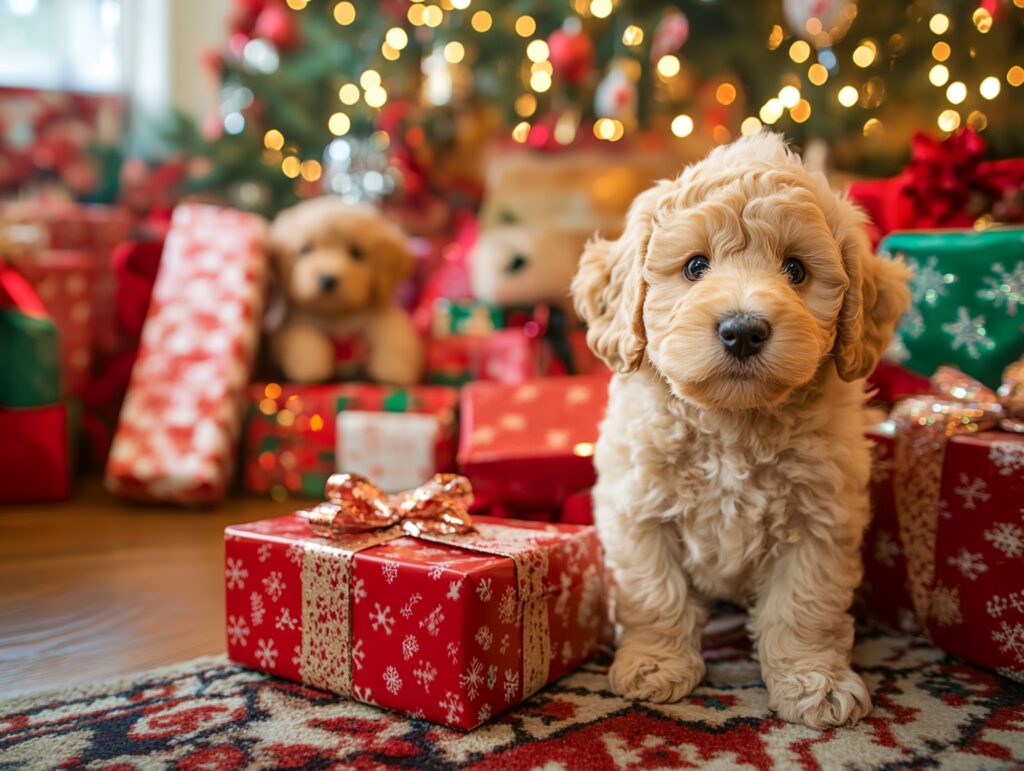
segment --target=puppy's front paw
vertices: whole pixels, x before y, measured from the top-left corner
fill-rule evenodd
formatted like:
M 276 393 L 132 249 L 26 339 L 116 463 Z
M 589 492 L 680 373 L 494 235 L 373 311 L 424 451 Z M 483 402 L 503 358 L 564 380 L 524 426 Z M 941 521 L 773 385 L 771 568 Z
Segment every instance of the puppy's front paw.
M 627 698 L 660 703 L 676 702 L 690 694 L 706 673 L 704 662 L 698 653 L 682 655 L 628 647 L 618 649 L 609 672 L 609 679 L 612 691 Z
M 790 722 L 801 722 L 812 728 L 820 730 L 832 726 L 853 725 L 871 712 L 872 706 L 870 695 L 861 677 L 847 667 L 831 669 L 825 666 L 820 669 L 774 673 L 766 676 L 770 697 L 770 706 L 783 719 Z

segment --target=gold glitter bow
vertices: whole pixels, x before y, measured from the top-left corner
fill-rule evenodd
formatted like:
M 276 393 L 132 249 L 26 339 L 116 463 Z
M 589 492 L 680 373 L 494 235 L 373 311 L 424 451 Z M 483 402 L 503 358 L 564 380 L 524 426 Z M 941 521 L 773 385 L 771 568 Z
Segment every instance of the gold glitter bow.
M 327 538 L 378 531 L 397 525 L 408 535 L 450 535 L 470 532 L 474 528 L 468 510 L 473 500 L 472 484 L 466 477 L 456 474 L 437 474 L 428 482 L 412 490 L 390 495 L 364 476 L 352 473 L 331 474 L 326 485 L 327 501 L 300 513 L 309 523 L 314 534 Z
M 0 258 L 17 259 L 33 253 L 45 246 L 46 240 L 45 229 L 37 223 L 33 223 L 16 208 L 10 207 L 8 211 L 0 213 Z
M 952 366 L 940 367 L 931 380 L 934 393 L 904 400 L 897 404 L 891 415 L 896 427 L 895 448 L 894 498 L 899 522 L 900 539 L 906 557 L 911 594 L 918 619 L 924 626 L 931 613 L 940 491 L 946 448 L 952 436 L 1000 428 L 1006 431 L 1024 433 L 1024 356 L 1005 368 L 1002 386 L 996 392 Z

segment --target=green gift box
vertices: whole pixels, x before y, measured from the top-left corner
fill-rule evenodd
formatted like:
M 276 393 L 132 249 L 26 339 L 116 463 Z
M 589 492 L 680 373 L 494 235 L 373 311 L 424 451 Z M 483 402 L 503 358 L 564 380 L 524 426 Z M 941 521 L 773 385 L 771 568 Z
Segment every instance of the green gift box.
M 940 365 L 951 364 L 991 387 L 998 387 L 1004 367 L 1024 354 L 1024 228 L 1008 227 L 983 230 L 907 231 L 890 234 L 878 245 L 881 253 L 903 258 L 915 270 L 911 283 L 913 305 L 901 321 L 889 355 L 909 369 L 930 377 Z
M 489 334 L 505 326 L 505 317 L 502 309 L 494 305 L 470 301 L 456 301 L 442 298 L 435 301 L 432 334 L 436 338 L 445 338 L 451 336 L 473 335 L 480 336 Z
M 60 397 L 58 332 L 53 322 L 47 315 L 39 298 L 24 278 L 11 267 L 0 261 L 0 363 L 0 406 L 15 408 L 39 407 L 56 403 Z

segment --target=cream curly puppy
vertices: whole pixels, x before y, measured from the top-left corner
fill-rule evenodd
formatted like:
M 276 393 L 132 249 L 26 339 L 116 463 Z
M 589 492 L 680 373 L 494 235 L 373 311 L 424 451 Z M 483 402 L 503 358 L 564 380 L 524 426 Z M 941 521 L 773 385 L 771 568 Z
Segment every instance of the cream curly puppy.
M 746 603 L 771 707 L 783 718 L 817 728 L 856 722 L 872 709 L 868 689 L 849 664 L 854 631 L 848 609 L 861 576 L 860 545 L 868 517 L 869 446 L 863 435 L 864 377 L 871 371 L 909 301 L 906 266 L 873 256 L 859 209 L 831 191 L 823 175 L 808 172 L 777 134 L 763 133 L 718 149 L 674 179 L 661 182 L 634 200 L 623 236 L 614 241 L 595 239 L 588 244 L 573 283 L 573 296 L 593 350 L 615 370 L 596 454 L 595 518 L 614 577 L 620 640 L 609 676 L 613 691 L 631 698 L 670 703 L 689 694 L 706 673 L 699 646 L 710 600 L 721 598 Z

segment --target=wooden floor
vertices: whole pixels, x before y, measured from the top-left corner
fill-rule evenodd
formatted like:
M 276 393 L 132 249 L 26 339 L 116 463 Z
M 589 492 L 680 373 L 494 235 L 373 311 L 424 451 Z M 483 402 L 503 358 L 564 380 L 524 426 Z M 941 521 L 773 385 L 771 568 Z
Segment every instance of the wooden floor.
M 77 683 L 90 682 L 224 650 L 224 606 L 223 529 L 226 525 L 278 516 L 301 506 L 301 502 L 278 503 L 241 496 L 209 511 L 123 505 L 104 492 L 97 480 L 80 482 L 71 502 L 57 505 L 0 506 L 0 697 Z

